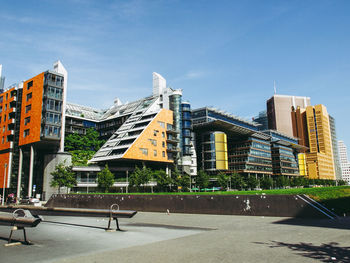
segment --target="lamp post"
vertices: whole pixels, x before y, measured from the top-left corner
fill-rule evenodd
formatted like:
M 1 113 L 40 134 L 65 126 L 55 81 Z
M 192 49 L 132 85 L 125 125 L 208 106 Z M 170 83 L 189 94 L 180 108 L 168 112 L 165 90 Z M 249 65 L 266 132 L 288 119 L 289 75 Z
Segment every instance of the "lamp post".
M 5 162 L 4 167 L 4 175 L 3 188 L 2 203 L 2 205 L 4 205 L 5 195 L 5 189 L 6 175 L 6 171 L 7 165 Z

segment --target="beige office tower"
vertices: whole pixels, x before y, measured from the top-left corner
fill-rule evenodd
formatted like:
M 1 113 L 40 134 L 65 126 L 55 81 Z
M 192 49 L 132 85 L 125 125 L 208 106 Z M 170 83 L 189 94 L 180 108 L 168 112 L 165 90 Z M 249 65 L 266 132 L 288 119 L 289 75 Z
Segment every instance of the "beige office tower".
M 304 108 L 311 105 L 309 97 L 305 97 L 282 95 L 273 95 L 267 102 L 267 113 L 269 129 L 273 129 L 290 136 L 293 137 L 293 129 L 291 113 L 292 112 L 292 108 L 296 109 L 297 107 Z
M 306 160 L 308 172 L 309 179 L 329 179 L 334 180 L 336 179 L 335 175 L 333 159 L 333 154 L 331 136 L 329 116 L 326 107 L 321 104 L 319 105 L 306 107 L 306 118 L 308 131 L 309 151 L 306 155 Z

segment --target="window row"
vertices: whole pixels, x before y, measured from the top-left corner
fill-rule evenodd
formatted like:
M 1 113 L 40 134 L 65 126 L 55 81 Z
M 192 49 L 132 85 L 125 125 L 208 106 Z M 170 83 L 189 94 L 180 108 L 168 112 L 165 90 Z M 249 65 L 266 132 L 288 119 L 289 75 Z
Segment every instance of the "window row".
M 61 112 L 62 107 L 62 103 L 61 101 L 51 100 L 53 99 L 48 99 L 46 107 L 47 110 L 49 110 Z
M 48 86 L 47 91 L 47 96 L 52 98 L 61 99 L 62 99 L 63 91 L 63 89 L 50 86 Z
M 56 137 L 60 137 L 60 133 L 61 129 L 60 127 L 51 126 L 47 125 L 46 127 L 45 125 L 45 136 Z
M 61 123 L 61 114 L 54 113 L 50 112 L 47 112 L 46 115 L 46 123 L 59 124 Z
M 148 156 L 148 149 L 146 148 L 139 148 L 142 154 L 146 156 Z M 157 150 L 153 150 L 153 156 L 156 157 L 157 155 Z M 165 157 L 165 151 L 162 151 L 162 157 Z

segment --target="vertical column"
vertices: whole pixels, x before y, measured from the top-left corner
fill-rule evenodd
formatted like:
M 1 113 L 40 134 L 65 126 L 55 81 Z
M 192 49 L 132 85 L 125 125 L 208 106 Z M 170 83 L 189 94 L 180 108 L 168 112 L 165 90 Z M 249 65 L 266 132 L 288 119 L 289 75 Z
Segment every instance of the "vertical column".
M 19 199 L 21 195 L 21 184 L 22 170 L 23 154 L 21 147 L 19 150 L 19 164 L 18 173 L 17 190 L 17 199 Z
M 34 150 L 32 145 L 30 148 L 30 162 L 29 175 L 28 192 L 28 196 L 31 197 L 32 195 L 32 190 L 33 178 L 34 162 Z

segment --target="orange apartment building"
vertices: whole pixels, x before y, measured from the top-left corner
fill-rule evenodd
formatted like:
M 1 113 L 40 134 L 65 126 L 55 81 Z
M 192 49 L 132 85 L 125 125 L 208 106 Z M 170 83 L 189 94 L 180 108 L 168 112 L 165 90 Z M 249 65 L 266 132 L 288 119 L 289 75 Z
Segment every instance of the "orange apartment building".
M 49 190 L 48 178 L 55 165 L 49 165 L 63 151 L 64 133 L 64 107 L 66 95 L 66 79 L 67 73 L 62 65 L 59 61 L 54 64 L 54 70 L 49 70 L 25 81 L 20 84 L 11 87 L 0 94 L 0 124 L 1 128 L 0 133 L 0 188 L 6 187 L 8 190 L 7 194 L 16 192 L 17 197 L 26 196 L 34 196 L 36 192 L 43 193 Z M 57 159 L 54 163 L 58 163 Z

